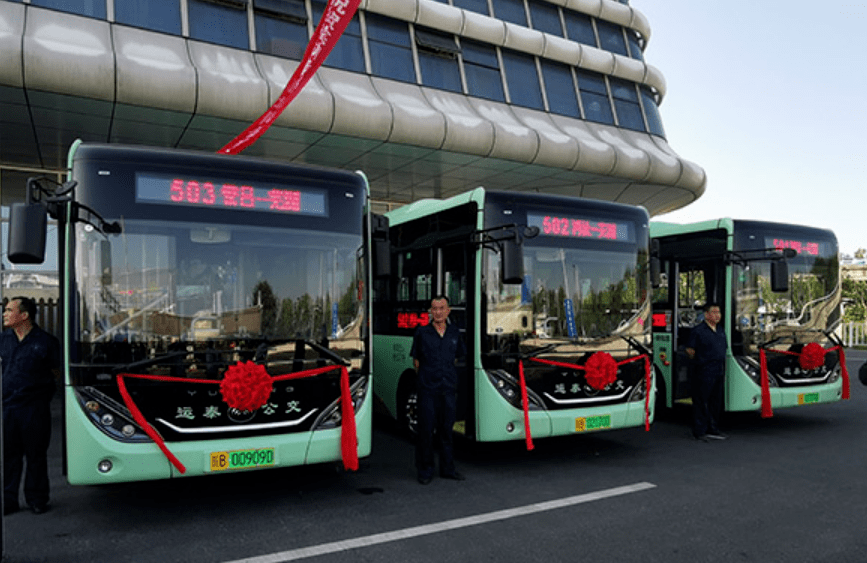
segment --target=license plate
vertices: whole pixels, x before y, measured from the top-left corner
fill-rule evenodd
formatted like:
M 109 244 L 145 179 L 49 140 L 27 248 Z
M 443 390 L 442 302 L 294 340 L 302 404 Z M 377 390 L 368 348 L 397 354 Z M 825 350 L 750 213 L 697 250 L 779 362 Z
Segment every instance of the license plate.
M 256 449 L 232 451 L 214 452 L 210 453 L 210 471 L 218 471 L 257 468 L 271 466 L 275 464 L 275 459 L 274 448 L 264 448 L 260 449 Z
M 803 405 L 817 403 L 819 402 L 819 393 L 803 393 L 798 395 L 798 404 Z
M 596 415 L 598 416 L 576 418 L 575 425 L 576 432 L 582 432 L 602 429 L 611 427 L 611 415 Z

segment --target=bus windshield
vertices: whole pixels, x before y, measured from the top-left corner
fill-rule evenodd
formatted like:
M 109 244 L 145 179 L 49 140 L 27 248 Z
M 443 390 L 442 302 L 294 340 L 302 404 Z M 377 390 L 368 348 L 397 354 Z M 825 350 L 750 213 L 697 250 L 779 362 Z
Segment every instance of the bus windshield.
M 607 248 L 598 244 L 583 246 L 574 241 L 569 245 L 539 237 L 524 242 L 524 283 L 519 285 L 487 284 L 488 335 L 520 334 L 522 338 L 550 339 L 548 343 L 563 340 L 581 343 L 626 336 L 642 336 L 646 333 L 643 321 L 647 313 L 647 295 L 646 254 L 640 245 L 611 245 Z M 487 280 L 499 280 L 500 254 L 487 251 L 485 268 Z
M 736 251 L 764 248 L 793 249 L 796 257 L 788 259 L 789 291 L 780 293 L 771 291 L 771 263 L 767 261 L 736 262 L 733 268 L 733 284 L 735 299 L 735 337 L 732 342 L 743 341 L 747 352 L 756 353 L 759 346 L 777 343 L 780 347 L 815 342 L 824 344 L 827 340 L 826 333 L 832 331 L 840 319 L 839 303 L 840 295 L 839 265 L 836 240 L 831 233 L 814 229 L 787 229 L 772 226 L 763 229 L 744 227 L 736 230 Z
M 81 299 L 79 310 L 81 362 L 118 363 L 140 360 L 141 356 L 208 347 L 241 353 L 267 342 L 289 362 L 305 351 L 296 342 L 309 342 L 315 349 L 330 348 L 350 361 L 362 354 L 363 307 L 359 300 L 361 236 L 341 233 L 269 228 L 238 224 L 212 225 L 189 222 L 130 219 L 122 221 L 123 234 L 106 237 L 88 225 L 77 224 L 76 283 Z M 185 373 L 201 371 L 201 358 L 191 355 Z

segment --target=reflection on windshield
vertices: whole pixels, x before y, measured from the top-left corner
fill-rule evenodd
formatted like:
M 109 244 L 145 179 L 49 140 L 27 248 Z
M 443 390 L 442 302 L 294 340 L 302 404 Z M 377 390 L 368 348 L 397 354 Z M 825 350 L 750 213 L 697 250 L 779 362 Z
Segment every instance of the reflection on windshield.
M 779 339 L 784 346 L 795 343 L 824 342 L 826 338 L 823 333 L 832 329 L 839 321 L 839 296 L 841 289 L 838 275 L 839 269 L 837 257 L 812 257 L 803 254 L 789 261 L 789 292 L 775 293 L 770 290 L 770 264 L 766 262 L 755 262 L 734 267 L 734 284 L 736 292 L 736 324 L 744 343 L 754 352 L 756 346 Z
M 541 339 L 556 339 L 583 340 L 642 334 L 645 332 L 642 310 L 646 308 L 646 284 L 644 270 L 638 268 L 639 258 L 634 248 L 626 252 L 599 251 L 582 248 L 561 248 L 534 246 L 525 243 L 524 254 L 525 277 L 523 285 L 486 284 L 488 334 L 532 334 Z M 499 256 L 492 252 L 487 252 L 486 280 L 498 280 Z
M 209 343 L 228 348 L 238 341 L 296 339 L 318 342 L 331 341 L 330 347 L 340 348 L 338 341 L 353 342 L 349 347 L 360 349 L 362 307 L 358 300 L 357 252 L 361 237 L 338 234 L 266 229 L 238 225 L 206 227 L 190 224 L 126 221 L 122 235 L 106 239 L 86 226 L 78 228 L 79 242 L 76 255 L 82 344 L 92 343 L 94 352 L 104 343 L 125 342 L 147 345 L 151 352 L 176 348 L 176 343 Z

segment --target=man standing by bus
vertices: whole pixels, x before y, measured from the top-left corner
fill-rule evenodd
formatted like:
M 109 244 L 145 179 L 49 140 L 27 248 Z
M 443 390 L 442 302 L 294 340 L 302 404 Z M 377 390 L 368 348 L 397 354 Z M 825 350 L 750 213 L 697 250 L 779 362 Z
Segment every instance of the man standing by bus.
M 724 330 L 719 325 L 721 314 L 719 305 L 709 302 L 704 308 L 704 320 L 692 329 L 685 351 L 695 363 L 691 383 L 693 406 L 693 433 L 695 438 L 705 442 L 711 439 L 722 440 L 728 438 L 719 430 L 718 425 L 723 403 L 725 371 L 725 363 L 727 344 Z
M 440 447 L 440 477 L 461 481 L 465 477 L 456 471 L 453 456 L 452 431 L 456 416 L 457 371 L 455 365 L 455 360 L 466 356 L 466 349 L 458 328 L 446 322 L 450 312 L 449 301 L 445 295 L 434 297 L 431 303 L 430 315 L 431 323 L 418 327 L 414 336 L 411 353 L 418 376 L 418 432 L 416 450 L 416 465 L 419 484 L 426 485 L 432 481 L 434 469 L 434 453 L 433 436 L 436 431 Z
M 19 509 L 18 496 L 25 459 L 26 467 L 24 486 L 25 499 L 33 513 L 42 514 L 48 509 L 49 485 L 47 455 L 51 432 L 50 402 L 55 390 L 55 378 L 59 371 L 59 344 L 56 338 L 36 325 L 35 318 L 37 312 L 34 300 L 26 297 L 13 297 L 3 310 L 3 324 L 6 329 L 0 336 L 0 357 L 2 363 L 3 427 L 4 515 Z

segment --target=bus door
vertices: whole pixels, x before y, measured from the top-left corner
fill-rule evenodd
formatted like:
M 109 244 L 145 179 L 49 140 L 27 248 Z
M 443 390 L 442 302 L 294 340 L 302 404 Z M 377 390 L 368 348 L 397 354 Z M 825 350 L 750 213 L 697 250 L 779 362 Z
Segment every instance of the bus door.
M 691 397 L 690 382 L 690 371 L 692 364 L 686 352 L 686 345 L 695 326 L 703 320 L 703 308 L 707 302 L 721 303 L 723 265 L 713 261 L 696 261 L 672 259 L 663 260 L 662 265 L 664 275 L 654 297 L 653 333 L 654 341 L 654 356 L 657 368 L 663 373 L 665 406 L 671 407 L 674 403 Z

